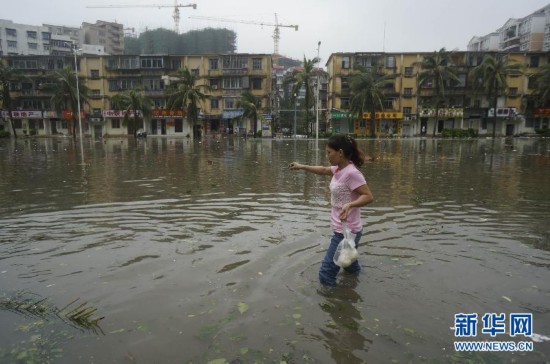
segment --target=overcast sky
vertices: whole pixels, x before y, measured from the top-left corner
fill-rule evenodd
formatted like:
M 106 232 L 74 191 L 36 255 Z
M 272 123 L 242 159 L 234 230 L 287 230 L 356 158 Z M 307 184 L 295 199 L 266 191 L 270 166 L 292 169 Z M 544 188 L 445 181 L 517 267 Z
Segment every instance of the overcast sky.
M 299 59 L 305 55 L 308 59 L 317 56 L 318 41 L 322 41 L 319 52 L 323 63 L 335 52 L 396 52 L 433 51 L 441 48 L 465 50 L 470 39 L 475 35 L 485 35 L 500 27 L 510 18 L 521 18 L 549 4 L 550 0 L 374 0 L 281 0 L 275 1 L 253 0 L 177 0 L 181 4 L 197 3 L 197 9 L 180 8 L 180 32 L 207 27 L 225 27 L 237 32 L 237 51 L 244 53 L 273 53 L 273 27 L 192 19 L 188 16 L 205 16 L 238 20 L 274 23 L 277 12 L 280 24 L 299 25 L 299 31 L 285 27 L 281 28 L 279 48 L 281 54 Z M 39 25 L 46 23 L 80 26 L 82 21 L 93 22 L 97 20 L 114 21 L 139 31 L 161 27 L 173 29 L 174 23 L 172 16 L 174 8 L 88 8 L 88 6 L 161 4 L 174 5 L 173 0 L 1 0 L 0 18 L 12 20 L 17 23 Z

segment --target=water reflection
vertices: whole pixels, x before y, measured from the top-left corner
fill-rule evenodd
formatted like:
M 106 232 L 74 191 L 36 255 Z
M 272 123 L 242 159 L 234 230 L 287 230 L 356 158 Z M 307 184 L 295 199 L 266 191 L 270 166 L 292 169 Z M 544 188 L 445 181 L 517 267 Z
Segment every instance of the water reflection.
M 363 170 L 377 201 L 362 212 L 366 231 L 359 248 L 364 271 L 357 281 L 342 277 L 342 285 L 328 295 L 318 293 L 317 272 L 329 234 L 328 178 L 287 172 L 288 161 L 327 163 L 322 140 L 317 150 L 313 141 L 297 140 L 207 139 L 200 143 L 177 139 L 115 139 L 85 144 L 86 166 L 80 166 L 79 153 L 71 139 L 0 140 L 0 285 L 5 298 L 23 289 L 62 305 L 79 297 L 95 306 L 106 319 L 101 323 L 106 336 L 99 339 L 78 333 L 51 339 L 64 354 L 58 361 L 126 362 L 129 358 L 144 362 L 167 362 L 224 360 L 256 361 L 377 362 L 430 360 L 444 362 L 452 361 L 452 316 L 459 312 L 533 312 L 536 331 L 548 327 L 550 250 L 548 230 L 549 218 L 550 149 L 548 140 L 360 140 L 359 145 L 375 158 Z M 45 335 L 53 329 L 0 310 L 0 359 L 13 344 L 24 350 L 32 335 Z M 538 345 L 533 361 L 550 356 L 547 344 Z M 505 362 L 511 356 L 498 355 Z

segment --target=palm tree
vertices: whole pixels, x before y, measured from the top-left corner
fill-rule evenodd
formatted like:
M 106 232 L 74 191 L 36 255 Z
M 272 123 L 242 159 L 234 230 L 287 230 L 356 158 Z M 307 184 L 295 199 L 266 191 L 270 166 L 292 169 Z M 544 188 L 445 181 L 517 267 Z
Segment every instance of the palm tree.
M 15 127 L 13 120 L 12 113 L 12 101 L 10 93 L 10 86 L 11 82 L 22 77 L 20 73 L 15 69 L 6 64 L 4 60 L 0 60 L 0 86 L 2 89 L 1 94 L 3 106 L 7 111 L 14 137 L 17 138 Z
M 257 98 L 250 92 L 245 92 L 241 94 L 241 98 L 238 102 L 236 106 L 243 109 L 243 114 L 242 116 L 247 118 L 253 120 L 253 127 L 254 137 L 258 136 L 257 135 L 257 122 L 260 115 L 261 103 L 261 99 Z
M 484 90 L 489 102 L 489 108 L 493 107 L 493 130 L 492 135 L 494 139 L 496 135 L 497 109 L 497 104 L 498 98 L 507 88 L 507 76 L 512 75 L 518 75 L 523 72 L 523 68 L 522 64 L 509 62 L 506 56 L 502 55 L 493 55 L 486 54 L 479 65 L 470 70 L 469 76 L 472 81 L 474 91 Z
M 133 114 L 133 121 L 128 129 L 129 133 L 130 133 L 137 137 L 137 127 L 140 114 L 141 114 L 143 122 L 143 128 L 145 131 L 145 118 L 150 116 L 152 112 L 153 102 L 149 97 L 145 95 L 144 91 L 140 89 L 131 89 L 116 95 L 111 98 L 111 104 L 114 109 L 123 110 L 125 111 L 125 118 L 128 122 L 130 114 Z
M 85 80 L 79 78 L 79 86 L 77 91 L 76 80 L 74 71 L 69 68 L 64 68 L 55 72 L 53 83 L 45 86 L 47 88 L 51 88 L 53 91 L 51 102 L 57 113 L 61 114 L 63 110 L 71 110 L 71 126 L 74 140 L 76 137 L 76 123 L 78 115 L 78 98 L 80 98 L 80 104 L 88 103 L 90 92 L 89 88 L 85 84 Z
M 179 109 L 185 111 L 193 126 L 193 136 L 196 137 L 200 136 L 197 126 L 198 115 L 200 107 L 200 103 L 206 99 L 207 95 L 202 92 L 201 89 L 209 90 L 209 86 L 205 85 L 197 85 L 198 78 L 187 67 L 178 70 L 175 76 L 176 80 L 165 92 L 168 98 L 167 103 L 167 107 L 172 110 L 177 110 Z
M 534 93 L 540 106 L 547 106 L 550 102 L 550 62 L 540 68 L 538 73 L 534 75 L 535 79 L 535 84 Z
M 418 89 L 428 86 L 434 88 L 435 119 L 432 137 L 436 134 L 439 109 L 443 100 L 444 102 L 446 87 L 452 82 L 458 82 L 459 80 L 455 66 L 452 62 L 452 58 L 453 52 L 449 52 L 444 48 L 442 48 L 438 51 L 434 51 L 430 56 L 425 56 L 421 62 L 414 64 L 420 67 L 421 71 L 418 75 Z
M 309 111 L 314 103 L 314 90 L 313 88 L 315 84 L 316 78 L 321 72 L 314 67 L 319 61 L 318 57 L 308 60 L 304 55 L 303 66 L 301 70 L 294 70 L 294 72 L 288 75 L 283 82 L 284 85 L 292 85 L 291 98 L 294 104 L 296 101 L 296 97 L 301 89 L 305 87 L 305 103 L 304 105 L 306 113 L 306 125 L 309 125 Z
M 350 113 L 358 115 L 361 119 L 364 112 L 370 112 L 370 124 L 371 136 L 375 136 L 374 126 L 375 120 L 375 115 L 376 111 L 383 110 L 383 106 L 384 94 L 388 88 L 394 85 L 394 81 L 392 76 L 383 74 L 381 67 L 365 68 L 359 67 L 352 72 L 350 79 L 350 87 L 351 91 L 350 104 Z

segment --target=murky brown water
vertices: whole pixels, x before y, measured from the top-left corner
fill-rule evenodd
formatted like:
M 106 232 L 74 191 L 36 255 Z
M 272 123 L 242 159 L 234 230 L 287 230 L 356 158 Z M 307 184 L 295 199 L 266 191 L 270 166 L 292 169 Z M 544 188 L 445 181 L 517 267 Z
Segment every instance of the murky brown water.
M 330 235 L 328 178 L 287 171 L 289 161 L 326 164 L 323 140 L 315 151 L 315 141 L 221 139 L 196 143 L 179 140 L 149 138 L 141 141 L 127 140 L 85 141 L 85 165 L 80 165 L 79 149 L 70 139 L 0 140 L 0 300 L 0 362 L 28 361 L 66 363 L 268 363 L 299 363 L 466 362 L 550 362 L 550 342 L 534 343 L 534 353 L 459 354 L 453 350 L 455 313 L 533 313 L 533 331 L 550 337 L 550 140 L 455 141 L 422 139 L 361 141 L 360 145 L 378 159 L 363 168 L 376 201 L 362 212 L 366 224 L 359 257 L 365 269 L 358 279 L 342 276 L 339 288 L 325 292 L 317 282 L 317 271 Z M 61 308 L 78 298 L 98 309 L 102 333 L 84 329 L 58 317 L 26 309 L 6 309 L 5 301 L 17 297 L 43 298 L 48 306 Z M 479 333 L 477 340 L 496 340 Z M 506 334 L 495 339 L 511 341 Z

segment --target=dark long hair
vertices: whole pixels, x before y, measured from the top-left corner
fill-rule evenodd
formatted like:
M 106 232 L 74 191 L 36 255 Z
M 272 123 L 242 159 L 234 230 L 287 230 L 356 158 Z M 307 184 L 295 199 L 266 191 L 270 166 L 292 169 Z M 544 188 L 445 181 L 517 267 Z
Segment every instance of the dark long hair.
M 352 161 L 355 166 L 359 167 L 363 165 L 365 161 L 365 156 L 364 152 L 359 149 L 355 140 L 347 135 L 339 134 L 331 136 L 328 140 L 327 145 L 332 149 L 337 151 L 342 150 L 345 157 L 351 161 Z

